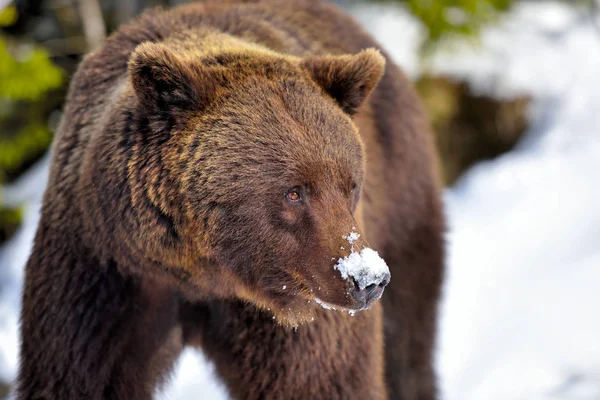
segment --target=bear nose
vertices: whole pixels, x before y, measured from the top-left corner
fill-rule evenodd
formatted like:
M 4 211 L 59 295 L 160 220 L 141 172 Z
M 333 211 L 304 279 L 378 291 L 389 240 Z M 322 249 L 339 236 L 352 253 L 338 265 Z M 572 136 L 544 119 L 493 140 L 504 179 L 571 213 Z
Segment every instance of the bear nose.
M 386 286 L 387 286 L 390 281 L 390 273 L 383 275 L 379 282 L 373 283 L 369 285 L 362 289 L 361 290 L 358 283 L 353 277 L 352 282 L 353 286 L 351 290 L 351 294 L 358 302 L 367 306 L 371 305 L 375 300 L 379 299 L 382 295 Z

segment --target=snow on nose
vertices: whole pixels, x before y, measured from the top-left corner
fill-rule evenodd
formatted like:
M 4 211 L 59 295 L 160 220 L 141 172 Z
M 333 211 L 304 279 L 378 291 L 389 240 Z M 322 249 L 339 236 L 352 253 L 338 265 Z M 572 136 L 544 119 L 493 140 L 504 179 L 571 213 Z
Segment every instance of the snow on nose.
M 343 258 L 339 258 L 337 263 L 334 267 L 335 270 L 339 270 L 343 279 L 353 278 L 361 291 L 370 285 L 378 285 L 390 277 L 389 269 L 384 260 L 379 256 L 377 252 L 369 248 L 364 248 L 359 252 L 354 251 L 354 243 L 361 235 L 355 232 L 351 232 L 349 236 L 341 236 L 351 244 L 351 253 Z

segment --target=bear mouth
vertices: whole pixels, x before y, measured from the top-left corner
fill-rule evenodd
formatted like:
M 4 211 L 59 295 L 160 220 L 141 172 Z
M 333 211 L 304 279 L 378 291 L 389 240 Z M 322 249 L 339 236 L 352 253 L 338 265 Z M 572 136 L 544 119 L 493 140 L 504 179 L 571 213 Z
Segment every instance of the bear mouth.
M 356 312 L 362 311 L 370 309 L 375 302 L 367 303 L 362 304 L 354 307 L 335 305 L 316 297 L 315 296 L 314 300 L 320 307 L 326 310 L 331 311 L 347 312 L 352 316 L 354 316 Z
M 336 304 L 322 299 L 318 297 L 314 297 L 314 301 L 325 310 L 348 312 L 352 314 L 356 313 L 358 311 L 362 311 L 370 309 L 382 296 L 384 289 L 383 287 L 378 287 L 373 289 L 370 293 L 365 293 L 363 291 L 358 295 L 348 294 L 353 300 L 352 304 Z

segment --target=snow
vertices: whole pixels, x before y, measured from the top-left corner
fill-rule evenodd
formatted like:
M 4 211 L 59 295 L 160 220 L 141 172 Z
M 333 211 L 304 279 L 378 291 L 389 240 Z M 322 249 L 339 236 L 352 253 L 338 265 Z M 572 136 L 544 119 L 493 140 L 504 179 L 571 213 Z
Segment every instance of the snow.
M 353 247 L 351 253 L 343 258 L 340 258 L 334 268 L 340 272 L 342 279 L 348 279 L 353 278 L 358 285 L 360 290 L 364 289 L 368 286 L 373 284 L 378 285 L 387 278 L 389 277 L 389 270 L 387 265 L 383 259 L 379 256 L 377 252 L 369 248 L 364 248 L 359 252 L 355 252 Z
M 342 238 L 348 241 L 351 246 L 353 246 L 355 241 L 356 242 L 359 239 L 361 235 L 356 232 L 352 231 L 348 236 L 342 236 Z M 353 230 L 355 229 L 354 227 Z
M 405 73 L 410 77 L 414 77 L 418 76 L 421 69 L 419 57 L 419 49 L 423 41 L 425 30 L 414 18 L 401 7 L 383 3 L 381 4 L 374 3 L 364 4 L 359 3 L 351 8 L 351 12 L 365 27 L 384 47 L 393 60 L 402 66 Z
M 16 207 L 21 204 L 25 204 L 23 224 L 15 235 L 0 248 L 0 381 L 9 381 L 15 376 L 18 360 L 18 326 L 21 283 L 23 279 L 23 268 L 28 258 L 38 221 L 38 215 L 44 189 L 47 181 L 48 157 L 46 157 L 35 165 L 15 183 L 9 187 L 0 187 L 0 199 L 5 205 Z
M 158 391 L 155 396 L 157 400 L 192 400 L 196 399 L 215 400 L 228 400 L 229 396 L 225 387 L 216 374 L 214 365 L 201 352 L 191 348 L 186 348 L 178 361 L 174 381 L 168 384 L 166 388 Z
M 450 229 L 448 234 L 449 248 L 447 277 L 440 313 L 440 332 L 437 355 L 437 367 L 441 380 L 442 398 L 449 400 L 518 400 L 523 399 L 600 400 L 600 320 L 597 316 L 600 296 L 600 188 L 595 184 L 600 176 L 600 35 L 587 15 L 579 14 L 562 2 L 521 3 L 498 27 L 486 30 L 478 46 L 462 46 L 434 56 L 428 67 L 437 72 L 469 80 L 478 91 L 504 97 L 528 92 L 534 99 L 530 114 L 531 130 L 517 149 L 497 159 L 477 164 L 445 197 Z M 370 30 L 390 33 L 394 29 L 387 16 L 366 21 Z M 380 37 L 385 47 L 402 47 L 401 35 Z M 414 60 L 397 60 L 413 69 Z
M 362 236 L 357 232 L 355 227 L 352 227 L 352 231 L 347 235 L 341 237 L 350 244 L 351 253 L 343 258 L 339 258 L 333 269 L 340 271 L 342 279 L 353 278 L 358 285 L 360 290 L 364 289 L 368 286 L 373 284 L 378 285 L 384 280 L 389 278 L 389 270 L 387 265 L 377 252 L 369 248 L 363 248 L 360 252 L 356 252 L 354 248 L 355 242 Z M 345 250 L 344 246 L 339 249 Z
M 430 69 L 469 80 L 482 92 L 505 96 L 529 92 L 533 97 L 530 132 L 517 149 L 495 160 L 478 164 L 445 195 L 450 228 L 448 235 L 448 269 L 442 305 L 437 360 L 442 395 L 444 400 L 600 400 L 600 319 L 597 315 L 600 302 L 600 187 L 595 184 L 600 174 L 600 78 L 600 36 L 589 20 L 561 3 L 536 2 L 522 4 L 496 28 L 486 30 L 478 47 L 459 46 L 455 51 L 437 55 L 430 61 Z M 37 212 L 45 183 L 46 167 L 45 160 L 17 183 L 2 189 L 2 201 L 15 204 L 27 203 L 25 222 L 17 234 L 0 249 L 0 378 L 8 380 L 15 376 L 17 360 L 19 292 L 23 269 L 37 224 Z M 368 9 L 358 7 L 353 10 L 412 77 L 418 75 L 420 65 L 416 53 L 423 31 L 400 7 L 381 5 Z M 216 378 L 214 366 L 199 353 L 188 349 L 178 364 L 173 380 L 158 398 L 226 400 L 228 395 Z
M 488 31 L 483 39 L 484 48 L 470 54 L 463 53 L 455 64 L 442 56 L 434 61 L 436 69 L 458 76 L 467 76 L 467 70 L 476 70 L 470 75 L 481 90 L 495 90 L 504 95 L 526 91 L 533 96 L 535 104 L 531 117 L 533 125 L 528 138 L 519 149 L 495 161 L 484 163 L 475 168 L 446 197 L 451 229 L 448 278 L 442 310 L 439 364 L 447 399 L 600 399 L 600 318 L 596 317 L 600 303 L 600 190 L 596 183 L 600 170 L 600 80 L 600 33 L 563 4 L 551 3 L 543 7 L 525 4 L 501 28 Z

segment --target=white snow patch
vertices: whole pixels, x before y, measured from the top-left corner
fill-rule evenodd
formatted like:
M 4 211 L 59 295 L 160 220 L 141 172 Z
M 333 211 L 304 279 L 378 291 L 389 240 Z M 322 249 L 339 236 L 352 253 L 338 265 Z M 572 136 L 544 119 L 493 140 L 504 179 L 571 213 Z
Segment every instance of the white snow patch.
M 354 252 L 354 243 L 359 239 L 361 235 L 353 230 L 357 228 L 353 227 L 352 226 L 352 231 L 348 236 L 344 235 L 343 234 L 342 238 L 348 241 L 350 245 L 351 252 Z M 341 250 L 345 250 L 345 248 L 341 246 Z
M 361 236 L 359 233 L 355 232 L 351 232 L 348 236 L 342 236 L 342 238 L 346 239 L 352 246 L 356 240 L 357 241 L 360 237 Z
M 377 252 L 369 248 L 365 248 L 358 252 L 353 251 L 348 256 L 339 259 L 334 269 L 339 270 L 343 279 L 353 278 L 357 283 L 361 290 L 372 284 L 380 284 L 389 274 L 389 270 L 387 265 L 384 260 L 380 257 Z
M 214 364 L 205 357 L 202 352 L 192 348 L 186 348 L 177 363 L 175 379 L 154 395 L 157 400 L 178 400 L 195 399 L 218 400 L 226 400 L 230 399 L 226 389 L 221 380 L 217 377 Z
M 0 186 L 1 200 L 4 205 L 12 207 L 24 205 L 24 216 L 22 225 L 14 236 L 0 248 L 0 380 L 7 382 L 11 381 L 16 375 L 18 360 L 19 338 L 18 327 L 19 313 L 21 298 L 21 288 L 24 272 L 24 267 L 31 250 L 38 222 L 43 192 L 47 181 L 49 158 L 46 156 L 18 180 L 9 186 Z
M 600 169 L 600 34 L 592 22 L 593 16 L 560 1 L 539 2 L 516 2 L 515 9 L 494 27 L 486 28 L 478 44 L 460 43 L 429 60 L 430 72 L 443 74 L 469 81 L 478 92 L 504 97 L 526 93 L 534 97 L 530 113 L 531 129 L 517 149 L 497 159 L 480 163 L 470 170 L 458 184 L 446 193 L 446 209 L 449 220 L 447 277 L 441 306 L 437 360 L 441 400 L 600 400 L 600 318 L 592 317 L 598 314 L 600 271 L 600 187 L 597 183 Z M 419 74 L 418 60 L 411 51 L 421 42 L 412 23 L 406 26 L 402 21 L 410 18 L 404 8 L 387 4 L 372 12 L 364 5 L 355 14 L 377 38 L 395 61 L 406 67 L 413 78 Z

